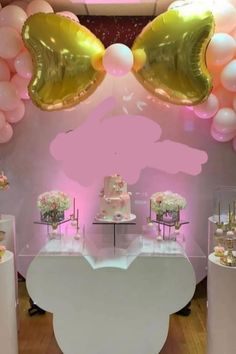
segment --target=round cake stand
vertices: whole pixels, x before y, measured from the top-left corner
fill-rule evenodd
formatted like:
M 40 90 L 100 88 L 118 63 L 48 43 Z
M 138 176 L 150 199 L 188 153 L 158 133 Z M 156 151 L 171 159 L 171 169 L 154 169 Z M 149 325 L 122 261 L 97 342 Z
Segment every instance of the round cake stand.
M 134 214 L 130 214 L 130 218 L 128 219 L 114 220 L 112 219 L 108 220 L 101 218 L 95 217 L 95 221 L 100 223 L 107 224 L 125 224 L 135 220 L 136 219 L 136 215 Z

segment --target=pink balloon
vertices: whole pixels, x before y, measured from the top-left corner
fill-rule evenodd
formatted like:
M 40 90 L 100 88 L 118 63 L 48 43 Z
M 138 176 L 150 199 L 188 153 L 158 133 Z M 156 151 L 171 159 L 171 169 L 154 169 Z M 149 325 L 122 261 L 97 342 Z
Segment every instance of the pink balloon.
M 233 57 L 235 53 L 236 49 L 236 43 L 234 38 L 228 34 L 226 33 L 216 33 L 212 38 L 207 49 L 207 63 L 210 65 L 223 65 L 230 61 Z
M 54 12 L 53 9 L 50 4 L 43 0 L 32 0 L 27 7 L 26 11 L 28 15 L 29 16 L 30 16 L 34 14 L 39 12 L 48 13 L 52 13 Z
M 4 60 L 0 58 L 0 81 L 9 81 L 10 79 L 10 70 L 7 64 Z
M 196 106 L 194 106 L 194 112 L 199 118 L 206 119 L 212 118 L 217 112 L 219 108 L 219 103 L 217 98 L 214 94 L 210 94 L 207 100 L 201 104 Z
M 9 111 L 15 109 L 19 103 L 19 97 L 17 94 L 15 87 L 11 82 L 3 81 L 1 82 L 0 83 L 0 109 L 2 109 L 4 111 Z
M 221 66 L 208 66 L 208 69 L 211 74 L 212 74 L 213 84 L 213 89 L 216 89 L 221 83 L 221 72 L 223 69 L 223 67 Z
M 25 111 L 25 106 L 22 100 L 20 100 L 18 105 L 14 110 L 10 111 L 9 111 L 5 113 L 7 121 L 10 123 L 14 123 L 18 122 L 24 117 Z
M 24 99 L 29 99 L 28 87 L 30 80 L 31 79 L 27 79 L 23 78 L 17 74 L 16 74 L 12 77 L 11 81 L 12 85 L 13 83 L 15 87 L 17 93 L 20 98 L 26 100 Z
M 0 44 L 0 57 L 4 58 L 5 59 L 9 59 L 13 58 L 18 55 L 18 54 L 21 50 L 23 46 L 23 43 L 21 37 L 18 32 L 14 29 L 9 27 L 1 27 L 0 30 L 0 39 L 1 37 Z
M 103 64 L 104 68 L 110 75 L 117 76 L 123 76 L 127 74 L 131 69 L 133 65 L 133 56 L 132 52 L 129 47 L 123 44 L 117 43 L 111 45 L 107 48 L 103 57 Z
M 226 0 L 233 5 L 235 8 L 236 6 L 236 0 Z
M 6 118 L 3 112 L 0 111 L 0 130 L 3 128 L 6 123 Z
M 223 2 L 216 2 L 212 8 L 212 10 L 215 20 L 216 28 L 216 32 L 222 32 L 230 33 L 236 26 L 236 20 L 235 22 L 236 14 L 236 10 L 234 6 L 226 1 L 221 1 Z
M 12 59 L 5 59 L 5 61 L 7 64 L 9 68 L 11 73 L 16 73 L 16 70 L 14 64 L 15 60 L 14 58 Z
M 232 144 L 233 146 L 234 151 L 236 152 L 236 136 L 233 140 Z
M 26 78 L 30 79 L 32 76 L 33 69 L 33 65 L 31 56 L 29 52 L 25 50 L 26 51 L 23 51 L 16 57 L 15 62 L 15 68 L 17 73 L 24 78 Z
M 23 10 L 27 10 L 26 9 L 28 5 L 28 3 L 22 0 L 17 0 L 13 2 L 12 1 L 11 5 L 15 5 L 23 9 Z
M 234 93 L 228 91 L 221 86 L 217 87 L 219 88 L 213 90 L 213 92 L 216 96 L 218 100 L 220 108 L 228 107 L 229 108 L 233 107 L 233 103 Z
M 222 71 L 221 76 L 221 82 L 224 88 L 229 91 L 232 92 L 236 92 L 236 61 L 235 59 L 228 63 Z
M 11 27 L 18 31 L 20 33 L 22 29 L 22 27 L 27 18 L 27 15 L 25 11 L 21 8 L 15 5 L 11 5 L 4 7 L 0 12 L 0 27 Z
M 12 126 L 8 123 L 6 123 L 2 129 L 0 131 L 0 143 L 5 143 L 9 141 L 12 137 L 13 135 L 13 131 Z
M 60 12 L 57 12 L 57 14 L 68 18 L 77 22 L 79 22 L 79 20 L 77 16 L 73 13 L 68 11 L 64 11 Z
M 224 133 L 217 131 L 213 125 L 212 124 L 211 131 L 211 135 L 216 141 L 221 142 L 227 142 L 233 139 L 235 135 L 235 132 L 228 133 Z
M 231 133 L 236 131 L 236 114 L 233 109 L 229 108 L 221 108 L 217 113 L 213 119 L 213 125 L 216 130 L 222 133 Z

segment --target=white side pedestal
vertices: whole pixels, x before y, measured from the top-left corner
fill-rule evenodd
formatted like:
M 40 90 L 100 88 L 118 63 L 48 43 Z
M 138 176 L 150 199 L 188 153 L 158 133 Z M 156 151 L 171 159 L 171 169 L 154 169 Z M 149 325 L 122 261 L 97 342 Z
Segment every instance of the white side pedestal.
M 234 354 L 236 351 L 236 308 L 235 304 L 236 284 L 236 268 L 226 267 L 220 264 L 219 258 L 214 256 L 214 254 L 209 254 L 208 271 L 208 349 L 207 354 Z
M 168 333 L 169 321 L 169 315 L 183 308 L 192 298 L 195 288 L 195 278 L 193 269 L 189 261 L 178 244 L 174 242 L 158 242 L 151 240 L 143 240 L 139 248 L 139 243 L 126 255 L 125 250 L 104 249 L 105 258 L 101 260 L 86 253 L 80 253 L 79 242 L 77 247 L 75 242 L 68 239 L 64 241 L 51 240 L 32 262 L 27 272 L 27 288 L 32 299 L 42 308 L 53 313 L 53 320 L 54 332 L 59 345 L 64 354 L 145 354 L 158 353 L 164 344 Z
M 14 261 L 14 257 L 12 253 L 8 251 L 6 251 L 5 255 L 0 263 L 0 354 L 18 354 L 17 332 L 16 309 L 15 280 Z
M 8 215 L 2 214 L 0 220 L 0 238 L 1 236 L 1 230 L 4 234 L 4 239 L 2 240 L 0 240 L 0 244 L 6 246 L 7 250 L 9 250 L 15 254 L 15 217 L 12 215 Z

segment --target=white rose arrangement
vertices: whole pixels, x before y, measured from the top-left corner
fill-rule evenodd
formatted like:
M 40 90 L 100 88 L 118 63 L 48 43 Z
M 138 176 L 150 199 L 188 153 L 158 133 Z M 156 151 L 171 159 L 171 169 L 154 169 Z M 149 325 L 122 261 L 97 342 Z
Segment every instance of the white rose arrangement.
M 46 192 L 38 196 L 37 205 L 42 215 L 47 215 L 52 216 L 52 215 L 56 216 L 57 213 L 62 213 L 70 207 L 70 199 L 68 195 L 63 192 L 59 191 L 49 191 L 51 192 Z
M 158 215 L 162 215 L 166 213 L 170 213 L 177 212 L 186 207 L 187 203 L 185 198 L 178 194 L 170 191 L 166 191 L 164 192 L 158 192 L 152 195 L 151 198 L 151 207 L 152 211 L 156 213 Z

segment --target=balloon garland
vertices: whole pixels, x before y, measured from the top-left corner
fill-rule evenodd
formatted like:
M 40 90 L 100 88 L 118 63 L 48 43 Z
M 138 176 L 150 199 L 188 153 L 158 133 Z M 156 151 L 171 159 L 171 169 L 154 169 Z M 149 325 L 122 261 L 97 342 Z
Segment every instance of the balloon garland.
M 207 60 L 208 68 L 213 77 L 213 90 L 206 101 L 199 105 L 192 107 L 196 116 L 203 119 L 212 119 L 211 131 L 211 135 L 217 142 L 228 142 L 233 140 L 233 148 L 236 152 L 236 0 L 221 1 L 219 0 L 212 0 L 206 4 L 212 11 L 215 21 L 215 32 L 207 49 Z M 183 5 L 183 1 L 176 1 L 171 4 L 169 8 L 174 8 Z M 201 1 L 198 1 L 198 6 L 201 6 Z
M 18 0 L 3 8 L 0 4 L 0 34 L 1 38 L 0 45 L 0 143 L 6 143 L 13 137 L 13 125 L 18 122 L 24 117 L 25 111 L 25 106 L 24 101 L 29 99 L 28 86 L 32 76 L 33 70 L 33 65 L 31 55 L 25 47 L 21 35 L 23 25 L 29 16 L 39 12 L 50 13 L 54 12 L 50 4 L 43 0 L 35 0 L 28 4 L 22 0 Z M 61 12 L 59 14 L 78 22 L 78 18 L 71 12 Z
M 81 69 L 83 65 L 89 67 L 89 83 L 93 82 L 94 85 L 85 84 L 77 95 L 73 95 L 78 82 L 70 79 L 69 84 L 72 96 L 67 97 L 69 103 L 65 105 L 66 100 L 58 100 L 58 96 L 54 96 L 53 109 L 61 109 L 76 104 L 93 92 L 102 80 L 106 72 L 116 76 L 124 75 L 132 69 L 136 77 L 147 89 L 160 98 L 176 104 L 194 105 L 193 110 L 196 116 L 203 119 L 212 119 L 211 136 L 219 142 L 226 142 L 233 139 L 233 147 L 236 151 L 236 0 L 211 0 L 209 3 L 191 0 L 193 1 L 176 1 L 171 4 L 167 12 L 161 15 L 145 28 L 135 42 L 132 51 L 123 44 L 116 44 L 105 49 L 102 44 L 97 38 L 88 37 L 95 45 L 96 49 L 90 54 L 91 64 L 78 62 Z M 29 4 L 21 0 L 18 0 L 0 10 L 0 143 L 8 142 L 13 134 L 12 125 L 23 118 L 25 111 L 24 101 L 40 92 L 36 90 L 32 93 L 33 84 L 27 88 L 36 70 L 32 61 L 32 51 L 28 51 L 29 46 L 23 30 L 23 39 L 21 33 L 31 15 L 43 13 L 39 15 L 52 14 L 53 10 L 50 4 L 43 0 L 34 0 Z M 181 57 L 177 50 L 171 59 L 167 43 L 161 42 L 160 37 L 172 39 L 172 50 L 177 42 L 173 41 L 174 33 L 173 28 L 168 37 L 163 23 L 176 23 L 182 16 L 189 20 L 187 31 L 191 31 L 191 25 L 198 37 L 193 48 L 197 46 L 201 54 L 198 58 L 193 50 L 184 55 L 184 50 L 190 46 L 181 47 Z M 73 29 L 80 22 L 72 12 L 60 12 L 61 23 L 71 20 Z M 190 77 L 193 81 L 188 87 L 183 75 L 184 71 L 173 65 L 173 60 L 179 63 L 184 60 L 181 67 L 186 69 L 186 77 Z M 198 70 L 196 77 L 192 77 L 194 72 L 187 60 L 189 55 L 195 55 L 194 68 Z M 206 19 L 201 32 L 201 27 L 197 20 L 199 14 Z M 209 10 L 213 13 L 215 24 L 215 34 L 212 33 L 213 27 Z M 159 45 L 149 38 L 155 35 L 159 35 Z M 196 14 L 191 10 L 189 15 L 187 8 L 192 9 L 195 3 Z M 208 69 L 213 77 L 213 89 L 211 94 L 211 78 Z M 177 75 L 181 80 L 181 84 L 176 86 L 176 79 Z M 47 103 L 43 110 L 53 106 Z M 212 34 L 213 36 L 207 49 L 206 48 Z M 155 47 L 155 54 L 150 50 Z M 207 67 L 204 58 L 206 53 Z M 86 29 L 83 33 L 91 33 Z M 160 61 L 160 56 L 166 60 Z M 182 86 L 182 92 L 178 88 Z M 173 87 L 170 82 L 174 82 Z

